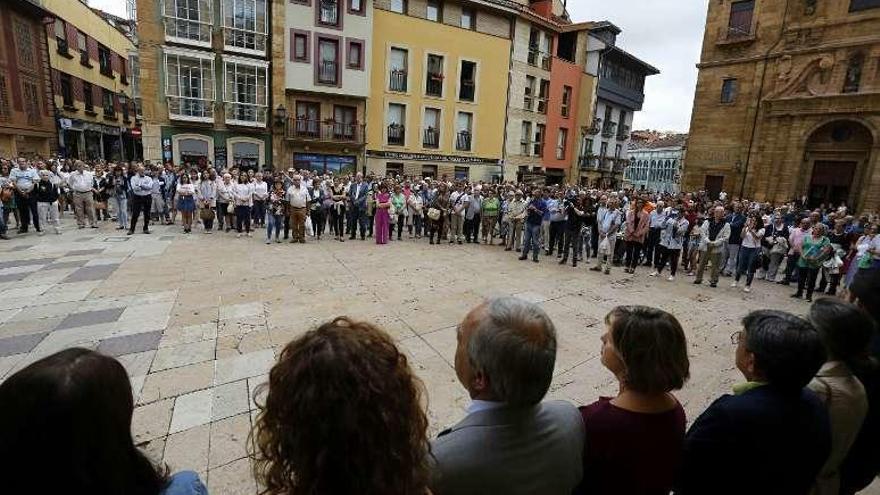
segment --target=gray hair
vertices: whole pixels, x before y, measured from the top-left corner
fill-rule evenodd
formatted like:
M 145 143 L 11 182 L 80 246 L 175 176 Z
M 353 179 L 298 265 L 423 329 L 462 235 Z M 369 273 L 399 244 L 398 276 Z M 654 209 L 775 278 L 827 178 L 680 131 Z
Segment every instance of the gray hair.
M 482 372 L 489 377 L 489 387 L 495 399 L 513 405 L 532 405 L 541 401 L 549 388 L 554 370 L 557 343 L 555 328 L 549 316 L 536 304 L 512 297 L 491 298 L 485 305 L 485 311 L 469 340 L 467 349 L 468 357 L 474 369 Z

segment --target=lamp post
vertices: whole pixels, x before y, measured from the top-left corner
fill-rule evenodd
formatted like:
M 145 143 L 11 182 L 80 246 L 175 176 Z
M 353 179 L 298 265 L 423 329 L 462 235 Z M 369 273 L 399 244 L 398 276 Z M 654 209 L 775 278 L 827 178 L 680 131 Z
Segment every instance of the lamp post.
M 282 105 L 284 104 L 279 104 L 274 113 L 275 123 L 277 127 L 283 126 L 286 122 L 287 118 L 287 109 Z

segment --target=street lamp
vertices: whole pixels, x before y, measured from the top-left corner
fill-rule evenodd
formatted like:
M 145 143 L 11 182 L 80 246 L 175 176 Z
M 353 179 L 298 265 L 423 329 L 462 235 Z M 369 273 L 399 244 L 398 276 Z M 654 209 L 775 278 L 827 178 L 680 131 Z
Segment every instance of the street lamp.
M 287 109 L 282 105 L 284 104 L 280 104 L 275 110 L 274 116 L 275 118 L 275 126 L 283 126 L 287 119 Z

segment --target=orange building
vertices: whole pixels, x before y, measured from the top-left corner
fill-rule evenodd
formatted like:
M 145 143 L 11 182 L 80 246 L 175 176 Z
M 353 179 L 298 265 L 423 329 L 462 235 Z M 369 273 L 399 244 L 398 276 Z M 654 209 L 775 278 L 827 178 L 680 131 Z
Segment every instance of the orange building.
M 547 126 L 546 145 L 543 150 L 543 162 L 548 169 L 563 169 L 565 175 L 569 175 L 575 147 L 577 127 L 576 116 L 576 108 L 577 104 L 590 105 L 592 101 L 581 101 L 580 89 L 583 69 L 574 63 L 556 56 L 551 67 L 550 87 L 547 118 Z

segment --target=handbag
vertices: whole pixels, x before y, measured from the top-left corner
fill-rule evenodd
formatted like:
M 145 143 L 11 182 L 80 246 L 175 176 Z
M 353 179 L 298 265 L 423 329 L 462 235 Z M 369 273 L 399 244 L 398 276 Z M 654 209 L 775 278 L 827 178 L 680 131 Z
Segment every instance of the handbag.
M 200 216 L 201 220 L 206 221 L 213 221 L 215 217 L 215 214 L 212 208 L 203 208 L 201 209 L 200 210 Z
M 396 209 L 394 205 L 394 204 L 389 201 L 389 207 L 387 210 L 389 214 L 391 217 L 395 217 L 397 213 Z
M 610 249 L 610 243 L 608 238 L 606 235 L 606 237 L 602 239 L 598 246 L 598 251 L 601 253 L 609 253 Z
M 436 221 L 437 220 L 441 217 L 442 213 L 440 210 L 432 207 L 433 208 L 429 208 L 427 214 L 429 219 Z
M 227 204 L 226 213 L 228 214 L 232 214 L 235 212 L 235 208 L 233 203 L 231 202 Z

